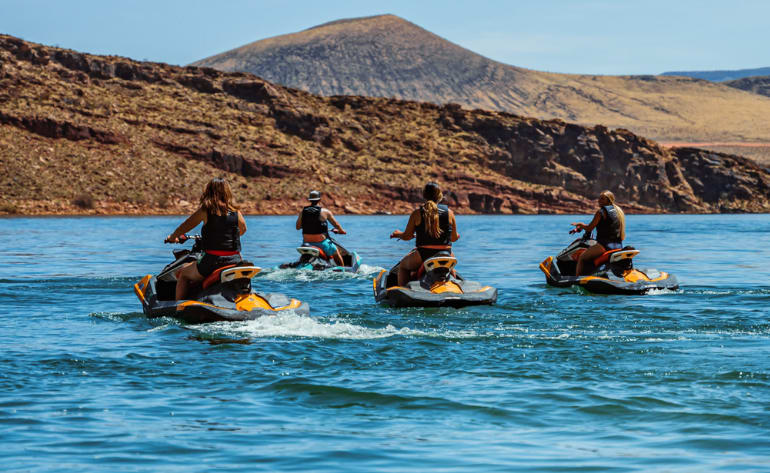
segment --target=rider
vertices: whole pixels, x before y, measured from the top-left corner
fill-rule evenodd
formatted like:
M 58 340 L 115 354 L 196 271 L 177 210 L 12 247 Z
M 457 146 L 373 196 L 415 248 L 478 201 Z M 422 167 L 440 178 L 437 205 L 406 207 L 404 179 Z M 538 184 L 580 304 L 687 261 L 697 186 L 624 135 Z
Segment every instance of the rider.
M 314 190 L 309 193 L 308 199 L 311 203 L 311 205 L 304 207 L 297 218 L 296 225 L 297 230 L 302 230 L 303 234 L 303 242 L 319 248 L 329 257 L 332 256 L 336 263 L 341 266 L 344 266 L 344 261 L 339 250 L 332 240 L 328 236 L 328 221 L 335 227 L 331 230 L 338 234 L 346 234 L 346 232 L 336 220 L 331 211 L 320 206 L 321 192 Z
M 580 255 L 576 268 L 576 276 L 580 276 L 584 265 L 586 261 L 592 261 L 607 251 L 622 248 L 622 242 L 625 238 L 625 215 L 621 208 L 615 204 L 615 198 L 612 192 L 606 190 L 600 194 L 598 201 L 600 208 L 595 214 L 590 224 L 586 225 L 582 223 L 571 223 L 575 228 L 569 232 L 574 233 L 583 230 L 589 235 L 595 227 L 597 231 L 596 244 L 590 247 Z
M 234 205 L 231 190 L 227 182 L 221 178 L 215 178 L 209 182 L 200 198 L 200 207 L 166 238 L 165 242 L 172 243 L 178 243 L 181 235 L 195 228 L 200 222 L 204 223 L 201 230 L 202 245 L 205 251 L 201 259 L 196 263 L 191 262 L 183 266 L 177 275 L 176 294 L 176 299 L 181 300 L 185 298 L 190 285 L 202 281 L 216 269 L 223 266 L 237 264 L 242 261 L 240 253 L 241 247 L 240 238 L 246 231 L 246 224 L 242 215 Z
M 391 233 L 390 238 L 398 238 L 404 240 L 410 240 L 416 236 L 416 248 L 406 255 L 399 264 L 398 285 L 403 286 L 409 282 L 410 272 L 419 268 L 424 261 L 443 251 L 451 251 L 451 243 L 459 240 L 454 213 L 445 204 L 439 204 L 443 198 L 442 192 L 436 182 L 428 182 L 423 189 L 423 195 L 425 202 L 422 206 L 411 213 L 405 231 L 396 230 Z

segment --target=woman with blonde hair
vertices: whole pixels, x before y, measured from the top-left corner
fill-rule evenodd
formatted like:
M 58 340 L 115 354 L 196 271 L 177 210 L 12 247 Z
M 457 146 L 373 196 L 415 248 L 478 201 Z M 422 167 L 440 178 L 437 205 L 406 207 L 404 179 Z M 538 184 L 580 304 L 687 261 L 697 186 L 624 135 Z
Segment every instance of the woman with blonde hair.
M 443 198 L 442 193 L 437 183 L 431 181 L 425 185 L 423 192 L 424 204 L 412 212 L 404 231 L 396 230 L 391 233 L 390 238 L 398 238 L 404 240 L 410 240 L 416 236 L 416 248 L 404 257 L 399 264 L 398 283 L 402 287 L 409 282 L 410 272 L 418 269 L 423 262 L 441 251 L 451 251 L 451 243 L 459 239 L 454 213 L 445 205 L 440 203 Z
M 171 234 L 166 237 L 165 242 L 172 243 L 177 243 L 181 235 L 193 229 L 202 221 L 201 236 L 204 252 L 202 257 L 197 263 L 191 262 L 181 268 L 177 274 L 176 295 L 176 300 L 182 300 L 186 297 L 189 286 L 204 279 L 219 267 L 240 263 L 242 261 L 240 253 L 241 247 L 240 236 L 246 232 L 246 226 L 244 218 L 234 203 L 229 185 L 223 178 L 215 178 L 209 182 L 200 198 L 200 207 L 189 217 Z
M 569 232 L 573 234 L 582 230 L 589 234 L 596 228 L 597 232 L 596 243 L 580 255 L 576 268 L 576 276 L 580 276 L 584 265 L 586 261 L 592 261 L 607 251 L 622 248 L 622 242 L 625 238 L 625 215 L 621 208 L 616 205 L 614 194 L 606 189 L 600 194 L 598 201 L 600 208 L 595 214 L 590 224 L 586 225 L 582 223 L 571 223 L 575 228 Z

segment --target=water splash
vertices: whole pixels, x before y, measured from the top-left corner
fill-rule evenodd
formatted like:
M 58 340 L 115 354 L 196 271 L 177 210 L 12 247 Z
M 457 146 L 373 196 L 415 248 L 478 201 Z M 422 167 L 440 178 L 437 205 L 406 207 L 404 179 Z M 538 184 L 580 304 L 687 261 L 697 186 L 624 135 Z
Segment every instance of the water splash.
M 333 281 L 351 279 L 370 279 L 384 269 L 384 268 L 362 264 L 356 273 L 336 271 L 319 271 L 290 268 L 283 269 L 277 268 L 267 268 L 262 270 L 258 277 L 271 281 L 283 282 L 292 281 Z
M 205 333 L 231 336 L 236 338 L 295 337 L 327 339 L 358 340 L 379 339 L 393 337 L 465 338 L 473 338 L 479 336 L 476 332 L 468 330 L 457 331 L 447 330 L 422 330 L 405 327 L 398 328 L 390 324 L 384 327 L 376 328 L 360 326 L 349 322 L 331 319 L 318 319 L 289 312 L 239 323 L 228 322 L 207 324 L 193 327 Z

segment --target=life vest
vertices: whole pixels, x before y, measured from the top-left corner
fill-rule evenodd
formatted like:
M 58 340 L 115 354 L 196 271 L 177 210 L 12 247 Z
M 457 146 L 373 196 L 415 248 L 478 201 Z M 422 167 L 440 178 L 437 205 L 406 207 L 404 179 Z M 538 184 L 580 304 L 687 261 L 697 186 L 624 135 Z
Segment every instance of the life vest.
M 301 221 L 303 234 L 328 234 L 328 225 L 326 221 L 322 221 L 320 217 L 322 208 L 317 205 L 311 205 L 303 208 Z
M 204 250 L 232 252 L 240 252 L 241 248 L 240 235 L 240 230 L 238 224 L 238 213 L 235 211 L 231 211 L 226 215 L 216 215 L 208 214 L 206 223 L 202 227 L 201 233 Z
M 452 229 L 449 220 L 449 207 L 440 203 L 438 206 L 438 213 L 439 227 L 442 233 L 437 237 L 432 237 L 427 231 L 425 214 L 423 208 L 420 209 L 421 213 L 421 222 L 416 228 L 416 246 L 419 247 L 439 245 L 447 246 L 451 246 L 450 238 Z
M 596 241 L 604 246 L 608 243 L 622 243 L 620 218 L 616 209 L 612 204 L 601 208 L 600 210 L 602 217 L 596 227 L 597 235 Z

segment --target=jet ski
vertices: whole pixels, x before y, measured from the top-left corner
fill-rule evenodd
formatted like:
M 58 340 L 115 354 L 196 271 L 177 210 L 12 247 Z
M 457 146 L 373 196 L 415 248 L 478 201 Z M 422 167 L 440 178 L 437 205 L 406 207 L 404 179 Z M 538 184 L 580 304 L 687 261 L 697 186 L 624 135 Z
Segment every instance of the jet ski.
M 190 239 L 195 241 L 192 250 L 178 249 L 173 251 L 174 261 L 166 266 L 157 276 L 147 275 L 134 285 L 135 292 L 142 304 L 144 313 L 150 318 L 169 316 L 191 324 L 225 321 L 240 321 L 249 320 L 290 310 L 297 314 L 308 315 L 310 309 L 308 304 L 279 293 L 259 293 L 252 290 L 251 279 L 262 270 L 245 261 L 238 264 L 219 268 L 205 279 L 198 288 L 192 288 L 193 297 L 188 300 L 175 300 L 175 292 L 178 270 L 187 263 L 197 261 L 203 252 L 200 235 L 189 236 L 181 235 L 180 243 Z
M 586 275 L 574 276 L 578 259 L 586 249 L 596 244 L 589 233 L 575 240 L 555 257 L 547 257 L 539 266 L 549 285 L 557 287 L 580 286 L 593 293 L 602 294 L 643 294 L 656 289 L 666 289 L 675 290 L 680 286 L 675 275 L 653 269 L 636 269 L 633 265 L 633 260 L 640 252 L 631 246 L 607 251 L 595 259 L 591 264 L 585 263 L 583 270 Z
M 361 257 L 354 251 L 350 251 L 345 248 L 338 242 L 327 235 L 327 236 L 337 247 L 343 259 L 344 264 L 340 266 L 331 255 L 326 255 L 323 250 L 308 243 L 304 243 L 295 249 L 300 255 L 299 260 L 291 263 L 280 264 L 279 268 L 284 269 L 288 268 L 323 271 L 326 270 L 340 272 L 357 272 L 361 263 Z
M 447 252 L 442 252 L 431 258 L 427 259 L 405 287 L 398 285 L 398 276 L 399 264 L 395 265 L 390 271 L 382 270 L 373 282 L 374 296 L 377 302 L 383 303 L 396 307 L 414 306 L 425 307 L 440 307 L 447 306 L 457 308 L 472 305 L 495 304 L 497 297 L 497 289 L 490 286 L 484 286 L 477 282 L 466 280 L 454 271 L 457 260 Z

